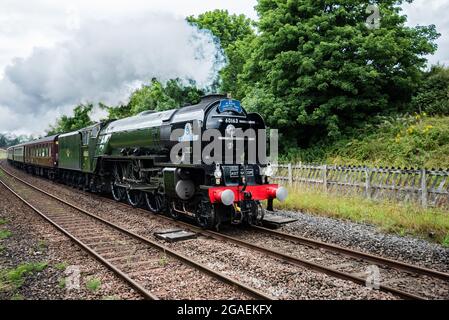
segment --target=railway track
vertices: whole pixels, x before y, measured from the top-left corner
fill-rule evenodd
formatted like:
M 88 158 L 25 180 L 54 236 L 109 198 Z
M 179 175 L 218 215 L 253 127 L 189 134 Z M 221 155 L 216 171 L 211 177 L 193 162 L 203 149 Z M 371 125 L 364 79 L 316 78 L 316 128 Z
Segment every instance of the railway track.
M 421 299 L 449 299 L 449 274 L 442 272 L 358 251 L 282 232 L 255 226 L 248 230 L 243 230 L 233 237 L 251 244 L 257 247 L 261 246 L 275 252 L 281 252 L 294 260 L 299 259 L 311 263 L 311 267 L 315 269 L 317 264 L 323 272 L 336 275 L 343 274 L 346 279 L 364 285 L 368 276 L 375 270 L 380 283 L 379 290 L 395 294 L 404 298 Z
M 197 274 L 212 278 L 206 282 L 211 283 L 213 279 L 230 288 L 249 298 L 271 300 L 273 297 L 216 271 L 148 238 L 144 237 L 95 215 L 81 208 L 28 183 L 12 174 L 0 166 L 9 178 L 1 178 L 0 183 L 27 206 L 46 220 L 101 263 L 131 286 L 146 299 L 157 300 L 161 298 L 150 288 L 160 289 L 167 285 L 178 283 L 189 283 L 184 289 L 190 291 L 196 287 L 201 288 L 202 284 L 195 284 Z M 160 283 L 157 276 L 152 277 L 152 271 L 169 265 L 166 272 L 174 273 L 169 284 Z M 211 298 L 233 298 L 231 297 L 223 297 L 215 283 L 217 291 Z M 172 262 L 165 261 L 165 255 L 170 256 Z
M 254 239 L 246 240 L 241 237 L 209 230 L 205 230 L 183 221 L 175 220 L 170 217 L 159 215 L 156 216 L 152 215 L 150 217 L 160 218 L 172 223 L 178 227 L 187 229 L 220 241 L 225 241 L 233 243 L 239 246 L 248 248 L 293 264 L 308 268 L 341 279 L 351 281 L 360 285 L 366 286 L 366 276 L 362 277 L 360 274 L 361 261 L 368 263 L 374 263 L 384 271 L 392 270 L 402 272 L 399 276 L 404 278 L 427 277 L 422 280 L 425 282 L 430 278 L 444 280 L 449 287 L 449 274 L 399 261 L 394 260 L 371 254 L 322 242 L 312 239 L 294 235 L 257 226 L 252 226 L 251 229 L 258 232 L 270 236 L 257 243 Z M 292 242 L 297 245 L 306 246 L 325 250 L 325 251 L 349 258 L 353 258 L 355 266 L 349 266 L 349 270 L 342 271 L 332 267 L 327 266 L 327 262 L 320 263 L 301 258 L 294 255 L 285 253 L 278 249 L 268 248 L 263 242 L 268 243 L 272 241 L 274 236 L 275 237 L 287 242 Z M 425 300 L 431 298 L 423 295 L 411 292 L 405 289 L 380 284 L 378 289 L 384 292 L 391 293 L 404 299 Z M 113 200 L 105 198 L 110 202 L 123 207 L 129 210 L 136 210 L 145 214 L 150 213 L 146 209 L 134 208 L 124 203 L 118 203 Z M 348 265 L 343 263 L 344 266 L 348 269 Z M 367 266 L 365 263 L 361 266 Z M 356 271 L 352 269 L 359 269 Z
M 383 268 L 402 272 L 402 277 L 406 277 L 414 278 L 424 276 L 433 279 L 437 279 L 448 282 L 449 278 L 449 274 L 401 262 L 362 252 L 325 243 L 319 241 L 260 227 L 253 227 L 251 231 L 257 232 L 259 236 L 264 235 L 268 236 L 265 240 L 265 244 L 259 244 L 253 239 L 244 239 L 245 235 L 241 236 L 234 236 L 227 234 L 201 229 L 188 223 L 181 221 L 176 221 L 169 217 L 160 215 L 148 215 L 152 218 L 165 220 L 178 227 L 184 228 L 212 238 L 221 241 L 231 242 L 239 246 L 251 249 L 290 263 L 296 265 L 298 265 L 342 279 L 351 281 L 361 285 L 366 285 L 366 277 L 361 277 L 350 265 L 348 270 L 339 270 L 321 263 L 302 258 L 290 253 L 286 253 L 276 248 L 268 248 L 266 244 L 276 238 L 297 245 L 316 248 L 347 258 L 352 258 L 355 265 L 360 267 L 360 261 L 374 263 Z M 406 299 L 417 299 L 422 300 L 430 297 L 396 287 L 387 286 L 381 284 L 378 289 L 385 292 L 391 293 L 399 297 Z M 108 201 L 129 210 L 136 210 L 145 214 L 149 214 L 148 210 L 140 209 L 136 209 L 124 203 L 117 203 L 110 199 L 93 195 L 100 198 L 104 201 Z

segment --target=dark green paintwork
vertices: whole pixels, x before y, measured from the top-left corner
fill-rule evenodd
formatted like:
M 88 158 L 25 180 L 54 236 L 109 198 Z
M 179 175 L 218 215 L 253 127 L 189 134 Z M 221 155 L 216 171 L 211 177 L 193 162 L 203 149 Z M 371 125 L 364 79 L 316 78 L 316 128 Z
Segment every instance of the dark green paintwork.
M 59 167 L 63 169 L 75 170 L 80 171 L 81 169 L 81 135 L 78 131 L 59 136 Z
M 101 131 L 98 142 L 95 155 L 96 157 L 109 156 L 121 156 L 121 150 L 125 148 L 143 148 L 154 151 L 159 151 L 161 147 L 161 141 L 160 132 L 163 121 L 169 119 L 175 110 L 164 111 L 164 112 L 149 114 L 145 114 L 114 121 L 106 125 Z
M 60 168 L 81 171 L 88 173 L 96 172 L 99 158 L 107 156 L 122 156 L 121 150 L 125 149 L 142 148 L 157 152 L 162 148 L 160 133 L 161 126 L 164 119 L 168 119 L 174 110 L 159 113 L 144 115 L 140 115 L 111 122 L 104 125 L 99 132 L 100 124 L 85 128 L 73 133 L 63 135 L 59 137 L 60 149 Z
M 17 146 L 19 147 L 14 147 L 14 152 L 13 158 L 14 156 L 14 161 L 21 162 L 23 163 L 24 161 L 24 147 L 22 146 Z

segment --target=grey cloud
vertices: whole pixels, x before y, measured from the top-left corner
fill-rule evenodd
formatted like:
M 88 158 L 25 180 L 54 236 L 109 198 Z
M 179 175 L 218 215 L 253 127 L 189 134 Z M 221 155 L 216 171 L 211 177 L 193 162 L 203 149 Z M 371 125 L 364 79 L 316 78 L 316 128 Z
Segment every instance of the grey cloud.
M 53 109 L 86 101 L 116 103 L 123 100 L 132 88 L 155 77 L 163 81 L 173 78 L 178 78 L 196 81 L 199 86 L 209 86 L 224 63 L 224 59 L 216 40 L 209 34 L 189 25 L 185 20 L 166 14 L 150 14 L 132 19 L 124 19 L 113 21 L 81 21 L 80 29 L 76 30 L 65 40 L 50 48 L 35 48 L 30 57 L 23 59 L 17 59 L 5 69 L 4 78 L 0 80 L 0 105 L 18 114 L 41 114 Z

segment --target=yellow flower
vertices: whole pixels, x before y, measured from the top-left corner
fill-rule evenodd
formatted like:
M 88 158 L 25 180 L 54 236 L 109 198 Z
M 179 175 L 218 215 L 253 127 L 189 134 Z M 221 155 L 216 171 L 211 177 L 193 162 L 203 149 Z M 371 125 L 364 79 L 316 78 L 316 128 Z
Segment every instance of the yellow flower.
M 432 125 L 428 125 L 423 129 L 423 133 L 427 134 L 433 127 Z
M 411 135 L 412 134 L 414 133 L 415 126 L 412 126 L 407 129 L 407 134 Z

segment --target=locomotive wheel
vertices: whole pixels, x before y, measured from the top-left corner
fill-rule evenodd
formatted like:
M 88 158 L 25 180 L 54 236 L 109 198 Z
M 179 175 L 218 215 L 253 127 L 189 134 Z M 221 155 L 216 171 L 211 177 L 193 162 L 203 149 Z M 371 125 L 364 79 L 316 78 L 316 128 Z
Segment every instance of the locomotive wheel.
M 143 199 L 143 195 L 141 191 L 130 190 L 126 190 L 126 193 L 128 201 L 129 204 L 134 207 L 139 207 L 142 203 Z
M 174 220 L 178 220 L 180 218 L 180 214 L 179 212 L 175 210 L 174 205 L 175 205 L 174 202 L 169 202 L 169 207 L 170 205 L 168 212 L 169 210 L 169 214 Z
M 120 187 L 116 186 L 114 182 L 111 182 L 111 190 L 113 198 L 115 201 L 119 202 L 123 200 L 124 200 L 126 192 L 125 191 L 122 187 Z
M 265 211 L 260 201 L 255 201 L 253 204 L 253 208 L 251 214 L 248 218 L 248 224 L 251 225 L 262 225 L 262 221 L 264 217 L 265 213 Z
M 213 229 L 215 224 L 216 216 L 215 211 L 213 207 L 210 203 L 206 202 L 201 202 L 198 207 L 198 209 L 196 215 L 196 219 L 197 223 L 201 228 L 206 229 Z M 218 229 L 218 225 L 217 224 L 216 229 Z
M 164 200 L 162 194 L 156 191 L 152 191 L 154 192 L 149 192 L 145 193 L 145 202 L 147 206 L 148 209 L 152 212 L 157 214 L 162 212 L 163 210 L 163 204 Z

